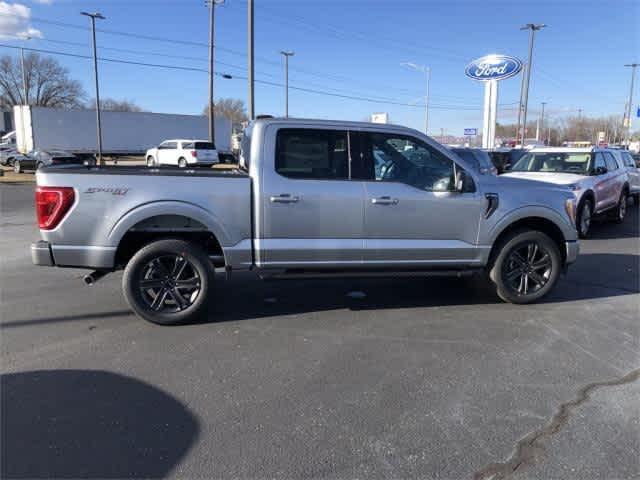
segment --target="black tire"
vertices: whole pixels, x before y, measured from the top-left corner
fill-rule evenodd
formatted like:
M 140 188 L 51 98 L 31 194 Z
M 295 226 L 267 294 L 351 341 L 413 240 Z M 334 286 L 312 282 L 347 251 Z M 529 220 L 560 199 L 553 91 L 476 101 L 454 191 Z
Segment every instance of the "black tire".
M 163 239 L 149 244 L 137 252 L 128 262 L 123 275 L 123 292 L 127 301 L 136 314 L 147 321 L 162 325 L 174 325 L 193 322 L 205 317 L 208 310 L 208 304 L 214 281 L 214 270 L 206 253 L 198 246 L 192 243 L 175 239 Z M 187 284 L 196 287 L 193 291 Z M 141 283 L 146 282 L 147 288 Z M 177 259 L 183 259 L 180 264 Z
M 588 198 L 583 200 L 580 204 L 578 208 L 576 219 L 576 227 L 579 238 L 583 239 L 587 238 L 590 228 L 591 222 L 593 215 L 593 204 L 592 199 Z
M 619 224 L 623 223 L 626 216 L 627 209 L 628 203 L 628 192 L 625 190 L 623 190 L 617 205 L 612 212 L 612 221 Z
M 13 164 L 13 168 L 15 173 L 21 173 L 23 172 L 21 164 L 22 163 L 18 160 L 14 160 Z
M 153 156 L 148 156 L 147 159 L 147 167 L 155 167 L 156 165 L 156 164 L 155 160 Z
M 178 166 L 181 168 L 185 168 L 187 167 L 187 163 L 186 159 L 185 159 L 181 157 L 181 158 L 178 159 Z
M 555 242 L 543 232 L 532 230 L 517 230 L 506 236 L 497 247 L 497 254 L 490 270 L 490 278 L 495 283 L 499 297 L 508 303 L 523 304 L 531 303 L 547 295 L 552 289 L 557 281 L 562 268 L 562 259 L 560 251 Z M 535 268 L 535 267 L 544 263 L 544 267 Z M 527 288 L 530 281 L 533 288 Z M 535 245 L 535 252 L 531 255 L 533 247 Z M 529 252 L 523 257 L 521 252 Z

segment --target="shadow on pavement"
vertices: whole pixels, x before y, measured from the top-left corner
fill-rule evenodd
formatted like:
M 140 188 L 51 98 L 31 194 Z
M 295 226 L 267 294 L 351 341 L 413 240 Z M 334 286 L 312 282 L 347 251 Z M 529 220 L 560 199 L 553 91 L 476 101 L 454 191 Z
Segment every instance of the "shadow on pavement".
M 629 205 L 626 218 L 622 224 L 617 224 L 608 220 L 604 217 L 599 218 L 594 221 L 589 232 L 589 239 L 605 239 L 634 238 L 640 238 L 640 209 L 636 206 Z
M 10 321 L 0 323 L 0 330 L 4 329 L 29 326 L 63 322 L 78 321 L 97 319 L 102 319 L 114 317 L 120 317 L 133 315 L 133 312 L 129 310 L 120 310 L 122 311 L 117 311 L 94 313 L 87 313 L 83 314 L 52 317 Z
M 291 280 L 263 282 L 250 275 L 237 275 L 227 284 L 222 285 L 215 293 L 209 316 L 211 322 L 231 321 L 256 318 L 344 309 L 355 310 L 368 310 L 476 305 L 480 306 L 502 302 L 483 279 L 427 278 L 404 278 L 329 280 Z M 568 275 L 562 277 L 553 292 L 545 298 L 544 303 L 556 303 L 628 295 L 640 292 L 639 264 L 640 256 L 625 254 L 585 254 L 580 256 L 577 263 L 570 267 Z M 349 296 L 349 292 L 362 292 L 366 295 L 360 299 Z
M 198 421 L 183 404 L 159 389 L 135 379 L 104 371 L 74 370 L 45 370 L 1 375 L 1 478 L 156 478 L 166 476 L 191 447 L 199 433 Z

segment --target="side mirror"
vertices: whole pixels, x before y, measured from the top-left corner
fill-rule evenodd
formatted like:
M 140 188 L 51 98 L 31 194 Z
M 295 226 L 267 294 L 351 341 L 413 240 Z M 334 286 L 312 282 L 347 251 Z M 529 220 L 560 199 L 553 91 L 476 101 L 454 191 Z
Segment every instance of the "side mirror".
M 457 169 L 459 170 L 456 172 L 455 181 L 455 191 L 459 193 L 463 193 L 465 191 L 466 181 L 467 176 L 466 175 L 465 171 L 461 169 Z
M 608 171 L 606 167 L 602 166 L 598 166 L 597 168 L 596 166 L 595 173 L 597 175 L 602 175 L 607 173 Z

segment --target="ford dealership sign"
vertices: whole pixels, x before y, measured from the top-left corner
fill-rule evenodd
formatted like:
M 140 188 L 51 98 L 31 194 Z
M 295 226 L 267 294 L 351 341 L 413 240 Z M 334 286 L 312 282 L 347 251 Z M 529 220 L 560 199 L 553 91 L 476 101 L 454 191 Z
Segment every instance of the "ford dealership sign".
M 488 55 L 470 62 L 465 69 L 465 74 L 470 78 L 481 81 L 498 80 L 502 80 L 517 75 L 521 70 L 523 65 L 521 61 L 514 57 L 503 55 Z

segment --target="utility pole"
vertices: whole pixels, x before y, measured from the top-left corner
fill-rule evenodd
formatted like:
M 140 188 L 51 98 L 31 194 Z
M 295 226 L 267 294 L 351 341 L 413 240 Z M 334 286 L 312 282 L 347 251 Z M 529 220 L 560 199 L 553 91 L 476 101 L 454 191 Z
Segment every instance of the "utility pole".
M 24 43 L 20 48 L 21 60 L 21 66 L 22 76 L 23 90 L 24 104 L 29 106 L 28 91 L 26 77 L 25 63 L 24 54 Z M 20 36 L 20 38 L 25 41 L 29 40 L 33 37 L 29 36 Z
M 547 102 L 541 102 L 541 106 L 540 125 L 540 129 L 542 132 L 543 137 L 544 135 L 544 118 L 545 106 Z
M 412 62 L 405 62 L 400 65 L 408 67 L 421 72 L 425 74 L 426 83 L 425 85 L 426 89 L 425 94 L 425 117 L 424 124 L 425 134 L 428 135 L 429 117 L 429 107 L 430 85 L 431 71 L 430 67 L 423 65 L 419 65 Z
M 250 120 L 255 120 L 254 89 L 254 0 L 247 0 L 248 18 L 248 95 L 248 111 Z
M 630 64 L 626 64 L 625 67 L 631 67 L 632 70 L 629 97 L 627 105 L 626 122 L 626 135 L 625 133 L 627 149 L 628 148 L 631 140 L 631 119 L 633 107 L 633 93 L 635 77 L 636 69 L 640 64 L 638 63 L 634 63 Z
M 209 96 L 208 121 L 209 125 L 209 141 L 215 145 L 215 116 L 214 93 L 214 65 L 215 47 L 214 43 L 215 39 L 215 9 L 216 5 L 223 4 L 225 0 L 205 0 L 205 4 L 209 7 L 209 74 L 208 82 Z
M 289 57 L 294 55 L 294 51 L 281 51 L 280 54 L 284 56 L 285 70 L 285 118 L 288 118 L 289 114 L 289 95 L 288 76 L 288 72 L 289 68 L 288 65 Z
M 576 129 L 576 141 L 579 141 L 581 136 L 582 130 L 582 108 L 578 109 L 578 123 Z
M 104 16 L 97 12 L 93 13 L 81 12 L 81 15 L 87 16 L 91 19 L 92 33 L 93 56 L 95 84 L 96 102 L 97 137 L 98 147 L 98 162 L 101 167 L 104 163 L 102 156 L 102 142 L 101 119 L 100 109 L 99 88 L 98 70 L 97 61 L 97 49 L 96 45 L 95 22 L 96 19 L 105 19 Z
M 528 98 L 529 87 L 531 75 L 535 34 L 535 32 L 547 26 L 544 24 L 537 24 L 529 23 L 519 29 L 522 30 L 530 30 L 529 47 L 529 53 L 526 65 L 526 79 L 523 78 L 523 90 L 521 94 L 521 108 L 523 111 L 523 121 L 522 144 L 524 146 L 526 136 L 527 122 Z

